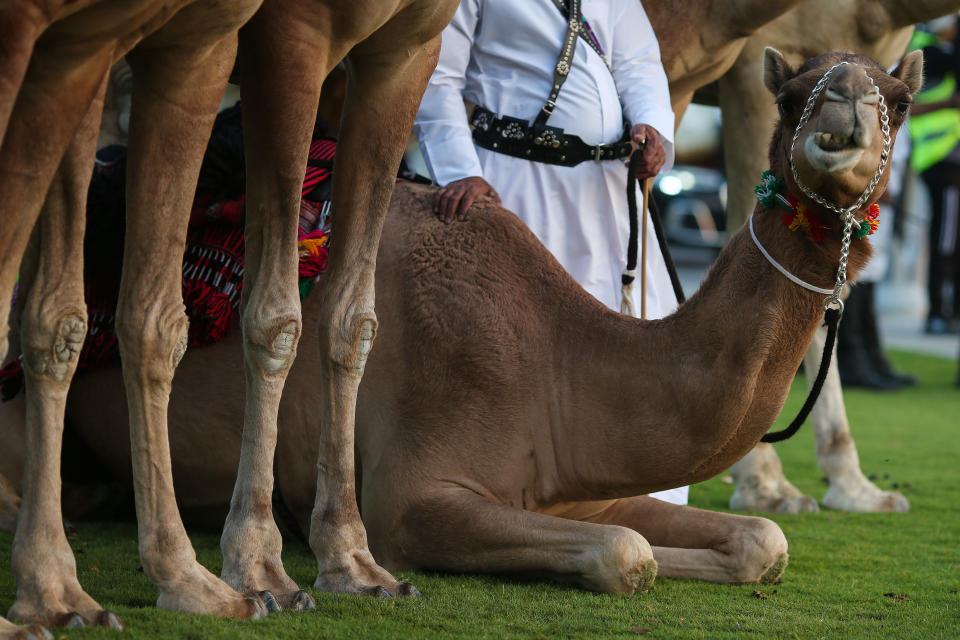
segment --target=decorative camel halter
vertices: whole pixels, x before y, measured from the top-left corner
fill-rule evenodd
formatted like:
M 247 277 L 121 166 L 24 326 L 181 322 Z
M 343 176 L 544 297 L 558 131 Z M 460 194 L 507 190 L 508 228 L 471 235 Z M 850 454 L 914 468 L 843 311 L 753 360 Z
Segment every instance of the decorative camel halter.
M 891 144 L 891 135 L 888 112 L 884 97 L 869 74 L 865 75 L 878 94 L 878 107 L 881 130 L 883 134 L 883 145 L 879 164 L 871 180 L 854 204 L 848 207 L 841 207 L 825 199 L 802 182 L 794 161 L 795 146 L 801 131 L 810 118 L 815 104 L 833 72 L 842 65 L 855 65 L 849 61 L 842 61 L 829 68 L 820 79 L 809 96 L 791 141 L 789 163 L 794 181 L 803 194 L 821 206 L 839 215 L 844 225 L 842 237 L 841 252 L 836 282 L 832 291 L 813 286 L 788 273 L 780 264 L 775 261 L 760 243 L 753 229 L 752 215 L 750 222 L 751 236 L 763 255 L 776 268 L 794 282 L 810 290 L 830 295 L 824 302 L 824 309 L 835 307 L 842 312 L 843 304 L 840 295 L 842 288 L 846 283 L 846 278 L 849 249 L 854 227 L 857 222 L 854 214 L 863 207 L 881 180 L 889 159 Z
M 855 213 L 863 207 L 881 180 L 889 158 L 891 146 L 891 135 L 887 108 L 884 97 L 869 74 L 865 74 L 878 95 L 878 111 L 883 140 L 880 161 L 872 179 L 853 205 L 844 208 L 830 202 L 802 183 L 793 159 L 795 147 L 801 131 L 808 121 L 818 98 L 833 72 L 842 65 L 855 64 L 847 61 L 841 61 L 826 71 L 816 85 L 808 98 L 792 139 L 790 148 L 789 163 L 795 183 L 805 195 L 821 206 L 839 215 L 844 225 L 837 277 L 833 290 L 816 287 L 791 274 L 770 255 L 758 240 L 753 227 L 753 217 L 750 218 L 750 230 L 752 239 L 764 257 L 779 271 L 793 282 L 805 288 L 828 296 L 823 303 L 828 331 L 817 377 L 802 408 L 788 427 L 780 431 L 765 434 L 760 440 L 769 443 L 777 442 L 790 438 L 798 431 L 818 398 L 828 370 L 843 306 L 840 294 L 845 284 L 850 243 L 856 221 Z

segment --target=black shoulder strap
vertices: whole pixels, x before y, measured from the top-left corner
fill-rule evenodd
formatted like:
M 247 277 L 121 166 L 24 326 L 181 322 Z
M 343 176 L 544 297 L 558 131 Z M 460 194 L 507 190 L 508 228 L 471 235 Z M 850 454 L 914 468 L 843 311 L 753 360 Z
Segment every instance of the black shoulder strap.
M 553 0 L 569 20 L 563 43 L 554 71 L 553 82 L 550 94 L 548 98 L 534 122 L 534 127 L 543 127 L 555 109 L 557 97 L 563 84 L 566 80 L 570 70 L 580 28 L 580 0 L 569 0 L 570 4 L 569 11 L 564 5 L 563 0 Z
M 597 53 L 609 68 L 609 63 L 604 52 L 597 41 L 590 25 L 580 11 L 578 15 L 578 33 L 591 48 Z M 553 0 L 554 3 L 564 16 L 569 19 L 570 13 L 566 5 L 565 0 Z

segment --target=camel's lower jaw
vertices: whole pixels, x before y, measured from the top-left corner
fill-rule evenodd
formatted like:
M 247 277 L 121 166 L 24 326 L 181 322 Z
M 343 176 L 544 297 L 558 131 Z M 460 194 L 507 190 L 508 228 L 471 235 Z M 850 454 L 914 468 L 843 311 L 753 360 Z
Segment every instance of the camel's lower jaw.
M 809 136 L 804 145 L 807 162 L 814 170 L 832 174 L 841 174 L 849 171 L 856 167 L 866 150 L 859 147 L 848 147 L 837 149 L 826 149 L 822 147 L 815 141 L 814 136 Z

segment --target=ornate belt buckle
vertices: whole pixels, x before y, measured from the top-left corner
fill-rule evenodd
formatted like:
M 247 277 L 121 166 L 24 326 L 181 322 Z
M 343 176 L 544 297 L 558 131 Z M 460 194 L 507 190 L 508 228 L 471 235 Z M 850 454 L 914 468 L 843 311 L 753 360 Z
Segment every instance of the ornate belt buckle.
M 602 161 L 602 155 L 607 145 L 599 144 L 594 149 L 594 160 L 598 162 Z

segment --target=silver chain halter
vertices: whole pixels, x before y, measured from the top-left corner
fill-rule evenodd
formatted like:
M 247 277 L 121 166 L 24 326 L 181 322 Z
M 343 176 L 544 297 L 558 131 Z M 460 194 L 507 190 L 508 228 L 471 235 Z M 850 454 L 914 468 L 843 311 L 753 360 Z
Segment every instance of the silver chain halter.
M 843 303 L 840 298 L 841 290 L 846 282 L 847 266 L 853 225 L 856 223 L 855 214 L 867 201 L 879 183 L 890 157 L 891 139 L 888 112 L 884 97 L 868 73 L 864 73 L 878 94 L 878 108 L 880 124 L 883 135 L 883 145 L 879 164 L 870 182 L 853 205 L 843 208 L 830 202 L 802 183 L 793 159 L 795 146 L 801 131 L 808 121 L 819 96 L 826 86 L 829 78 L 836 69 L 843 65 L 857 65 L 847 61 L 842 61 L 829 68 L 820 79 L 808 98 L 792 139 L 790 148 L 789 163 L 795 183 L 805 195 L 820 205 L 838 214 L 844 225 L 837 279 L 832 294 L 823 302 L 825 310 L 834 304 L 842 313 Z

